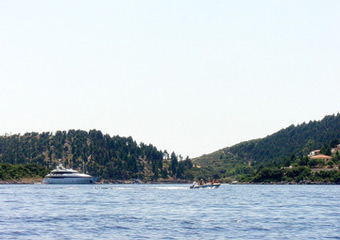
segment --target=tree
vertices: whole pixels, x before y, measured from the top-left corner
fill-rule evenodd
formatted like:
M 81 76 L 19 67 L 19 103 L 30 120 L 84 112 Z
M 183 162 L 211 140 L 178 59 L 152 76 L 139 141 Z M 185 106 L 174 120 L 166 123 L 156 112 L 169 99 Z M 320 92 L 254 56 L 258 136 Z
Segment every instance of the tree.
M 282 170 L 275 168 L 264 168 L 258 172 L 255 176 L 253 180 L 253 182 L 278 182 L 282 180 L 283 174 Z
M 165 160 L 169 160 L 169 154 L 166 149 L 163 153 L 163 156 Z
M 321 153 L 329 156 L 331 155 L 331 149 L 330 145 L 326 144 L 323 144 L 320 150 Z
M 335 167 L 334 166 L 334 162 L 332 160 L 328 162 L 327 165 L 331 168 Z
M 178 164 L 176 172 L 176 177 L 180 179 L 184 177 L 185 165 L 184 161 L 180 161 Z
M 14 135 L 0 136 L 0 162 L 9 163 L 38 163 L 51 169 L 56 165 L 58 159 L 62 159 L 65 165 L 74 168 L 81 168 L 83 161 L 86 160 L 86 167 L 89 174 L 110 179 L 128 179 L 138 177 L 145 177 L 145 180 L 156 179 L 160 176 L 167 179 L 169 175 L 176 177 L 178 165 L 178 160 L 177 155 L 173 152 L 170 159 L 167 151 L 162 152 L 152 145 L 147 145 L 143 143 L 138 144 L 130 137 L 124 137 L 103 135 L 101 131 L 95 130 L 91 130 L 88 132 L 80 130 L 71 130 L 67 131 L 58 131 L 54 134 L 50 133 L 27 133 L 23 135 Z M 185 173 L 192 163 L 190 159 L 184 161 L 185 163 L 184 170 L 179 175 L 180 178 L 185 177 Z M 163 166 L 169 166 L 169 171 Z M 21 168 L 12 168 L 20 171 Z
M 298 162 L 299 165 L 302 166 L 307 166 L 309 159 L 307 156 L 303 156 L 302 158 L 301 156 Z
M 178 160 L 176 155 L 173 151 L 171 154 L 170 172 L 172 173 L 172 176 L 175 176 L 177 171 Z

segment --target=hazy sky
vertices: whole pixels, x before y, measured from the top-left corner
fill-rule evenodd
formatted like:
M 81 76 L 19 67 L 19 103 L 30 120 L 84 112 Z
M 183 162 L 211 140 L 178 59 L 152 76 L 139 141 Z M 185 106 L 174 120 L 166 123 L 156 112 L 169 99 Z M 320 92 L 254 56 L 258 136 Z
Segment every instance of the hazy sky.
M 0 134 L 80 129 L 85 130 L 96 129 L 111 135 L 131 136 L 138 142 L 150 143 L 162 150 L 174 151 L 185 156 L 195 157 L 250 139 L 264 137 L 290 125 L 321 119 L 326 115 L 337 113 L 340 108 L 340 1 L 318 0 L 266 1 L 256 0 L 221 0 L 135 1 L 131 0 L 111 1 L 28 1 L 0 0 Z

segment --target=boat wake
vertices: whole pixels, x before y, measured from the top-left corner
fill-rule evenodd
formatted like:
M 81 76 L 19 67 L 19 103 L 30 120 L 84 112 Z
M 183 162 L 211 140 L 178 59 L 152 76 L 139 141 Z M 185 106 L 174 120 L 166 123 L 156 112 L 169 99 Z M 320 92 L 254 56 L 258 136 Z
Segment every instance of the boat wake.
M 164 187 L 158 186 L 156 187 L 152 187 L 152 189 L 156 189 L 167 190 L 186 190 L 189 188 L 184 186 L 182 187 L 174 186 L 170 186 Z
M 103 186 L 105 187 L 99 186 L 95 186 L 97 187 L 93 187 L 93 189 L 97 189 L 108 190 L 131 190 L 134 188 L 130 187 L 114 187 L 116 186 L 109 187 Z

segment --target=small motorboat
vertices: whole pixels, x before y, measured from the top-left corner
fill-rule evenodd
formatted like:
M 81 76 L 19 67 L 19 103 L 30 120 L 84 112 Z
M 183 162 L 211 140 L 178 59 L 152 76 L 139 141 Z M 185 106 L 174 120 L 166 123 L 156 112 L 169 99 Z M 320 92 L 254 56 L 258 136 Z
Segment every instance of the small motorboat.
M 194 182 L 190 187 L 190 189 L 202 189 L 207 188 L 214 189 L 218 188 L 221 184 L 219 182 L 215 181 L 210 182 L 208 183 L 204 183 L 201 179 L 201 181 L 198 182 L 200 183 Z

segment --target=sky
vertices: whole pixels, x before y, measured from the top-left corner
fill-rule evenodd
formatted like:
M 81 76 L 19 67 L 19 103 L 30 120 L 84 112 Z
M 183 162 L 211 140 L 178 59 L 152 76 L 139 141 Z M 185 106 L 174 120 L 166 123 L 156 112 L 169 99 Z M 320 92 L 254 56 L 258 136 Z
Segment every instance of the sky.
M 197 157 L 243 141 L 265 137 L 291 125 L 321 119 L 326 115 L 337 114 L 340 109 L 340 1 L 334 0 L 256 0 L 174 0 L 170 1 L 148 0 L 72 1 L 0 0 L 0 135 L 33 132 L 54 132 L 58 130 L 80 129 L 85 130 L 96 129 L 112 136 L 131 136 L 135 141 L 153 145 L 161 150 L 174 151 L 182 156 Z

